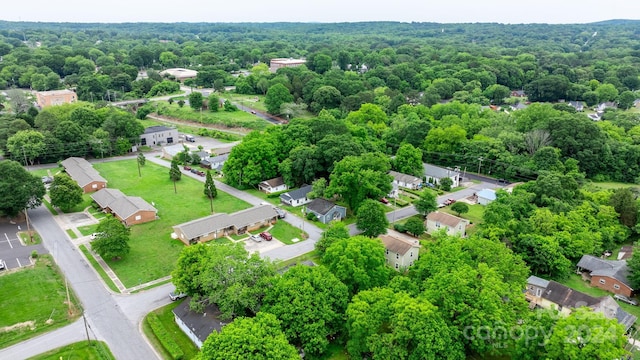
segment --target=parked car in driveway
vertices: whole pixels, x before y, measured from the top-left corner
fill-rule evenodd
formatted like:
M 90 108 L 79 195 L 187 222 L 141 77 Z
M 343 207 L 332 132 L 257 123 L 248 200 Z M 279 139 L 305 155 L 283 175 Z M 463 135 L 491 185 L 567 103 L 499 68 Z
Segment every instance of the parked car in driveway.
M 450 205 L 456 202 L 456 200 L 454 199 L 448 199 L 444 201 L 444 205 Z
M 186 166 L 185 164 L 184 169 L 186 171 L 191 171 L 192 168 L 190 166 Z
M 384 197 L 380 199 L 380 202 L 384 204 L 388 204 L 389 202 L 389 200 Z
M 276 212 L 278 216 L 278 218 L 282 219 L 286 217 L 286 212 L 280 208 L 278 207 L 274 207 L 274 209 Z
M 252 234 L 249 238 L 255 242 L 262 242 L 262 237 L 259 235 Z
M 261 237 L 266 240 L 269 241 L 273 240 L 272 239 L 272 235 L 268 232 L 261 232 L 260 234 L 260 238 Z
M 638 304 L 638 302 L 634 299 L 632 299 L 626 296 L 618 294 L 615 294 L 613 297 L 617 300 L 624 302 L 631 305 L 637 306 Z

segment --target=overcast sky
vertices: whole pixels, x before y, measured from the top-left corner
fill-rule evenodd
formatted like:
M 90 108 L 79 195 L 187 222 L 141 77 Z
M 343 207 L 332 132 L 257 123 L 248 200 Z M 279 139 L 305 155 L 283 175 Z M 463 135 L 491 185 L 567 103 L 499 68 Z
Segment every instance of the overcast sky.
M 613 19 L 640 19 L 640 0 L 535 0 L 531 1 L 485 0 L 368 0 L 181 0 L 177 1 L 159 0 L 117 0 L 103 1 L 67 0 L 60 2 L 48 0 L 3 0 L 11 3 L 0 6 L 0 20 L 55 22 L 281 22 L 346 22 L 369 21 L 435 22 L 446 23 L 492 22 L 507 23 L 585 23 Z

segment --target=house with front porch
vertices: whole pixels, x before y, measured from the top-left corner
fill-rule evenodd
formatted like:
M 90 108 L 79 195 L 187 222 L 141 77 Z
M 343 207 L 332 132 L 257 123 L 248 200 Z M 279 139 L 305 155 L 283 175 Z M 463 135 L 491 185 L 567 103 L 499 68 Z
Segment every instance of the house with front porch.
M 629 297 L 633 296 L 634 290 L 631 286 L 628 278 L 630 273 L 626 260 L 608 260 L 590 255 L 583 255 L 577 265 L 577 272 L 590 282 L 591 285 L 616 294 L 620 294 Z
M 275 178 L 263 181 L 260 183 L 258 185 L 259 190 L 268 194 L 287 190 L 289 187 L 284 181 L 282 177 Z

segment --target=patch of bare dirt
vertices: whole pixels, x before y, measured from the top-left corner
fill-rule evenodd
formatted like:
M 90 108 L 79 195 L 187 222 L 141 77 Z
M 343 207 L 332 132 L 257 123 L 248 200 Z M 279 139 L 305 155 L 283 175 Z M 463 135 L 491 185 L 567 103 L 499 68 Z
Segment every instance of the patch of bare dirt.
M 28 321 L 14 324 L 10 326 L 7 326 L 0 328 L 0 333 L 8 332 L 16 330 L 24 329 L 35 330 L 35 321 L 31 320 L 32 321 Z

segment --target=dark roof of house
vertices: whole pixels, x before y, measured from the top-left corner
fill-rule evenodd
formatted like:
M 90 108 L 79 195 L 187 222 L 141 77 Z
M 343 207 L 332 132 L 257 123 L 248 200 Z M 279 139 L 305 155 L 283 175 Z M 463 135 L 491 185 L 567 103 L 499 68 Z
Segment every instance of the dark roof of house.
M 104 188 L 92 194 L 91 197 L 101 208 L 106 208 L 111 203 L 117 199 L 127 196 L 118 189 Z
M 324 215 L 328 213 L 332 208 L 336 206 L 335 204 L 325 199 L 321 198 L 317 198 L 313 200 L 307 205 L 307 209 L 317 214 Z
M 412 175 L 405 174 L 394 171 L 390 171 L 389 174 L 393 177 L 395 181 L 399 182 L 408 183 L 408 184 L 413 183 L 421 183 L 422 181 L 421 179 Z
M 604 296 L 598 299 L 599 303 L 591 307 L 597 312 L 600 312 L 604 314 L 606 318 L 612 319 L 616 319 L 618 323 L 624 326 L 626 331 L 634 324 L 638 317 L 628 313 L 620 307 L 620 305 L 610 296 Z
M 597 304 L 599 300 L 593 297 L 573 289 L 572 289 L 554 281 L 549 281 L 549 283 L 542 295 L 542 297 L 554 303 L 563 307 L 577 308 L 582 306 L 586 306 L 590 307 Z
M 107 182 L 92 166 L 88 161 L 82 158 L 76 157 L 69 157 L 61 162 L 67 173 L 73 180 L 77 182 L 79 186 L 83 187 L 95 181 L 100 182 Z
M 312 190 L 312 186 L 310 185 L 303 185 L 298 189 L 281 194 L 280 197 L 282 199 L 287 199 L 296 200 L 305 198 L 310 191 Z
M 208 305 L 202 314 L 190 310 L 189 304 L 191 299 L 189 296 L 179 305 L 172 310 L 175 316 L 181 320 L 200 341 L 204 342 L 206 339 L 214 330 L 220 332 L 223 326 L 224 326 L 230 322 L 224 322 L 219 319 L 221 313 L 216 305 Z
M 263 181 L 259 184 L 265 184 L 272 188 L 274 188 L 285 184 L 283 179 L 282 177 L 279 177 L 275 178 Z
M 165 126 L 159 125 L 154 125 L 156 126 L 151 126 L 144 129 L 144 134 L 147 134 L 161 132 L 173 130 L 176 130 Z
M 418 242 L 412 243 L 406 240 L 397 238 L 389 235 L 381 235 L 379 237 L 386 249 L 392 252 L 397 254 L 404 255 L 412 248 L 419 248 L 420 246 Z
M 157 209 L 140 197 L 128 196 L 124 196 L 116 199 L 108 205 L 112 212 L 122 219 L 125 219 L 135 214 L 140 211 L 150 211 L 157 212 Z
M 450 214 L 436 211 L 428 214 L 427 216 L 427 220 L 439 222 L 446 225 L 450 227 L 456 227 L 459 223 L 467 220 L 460 218 Z
M 229 217 L 232 218 L 232 223 L 235 227 L 240 228 L 246 226 L 269 219 L 277 218 L 278 214 L 277 214 L 272 205 L 266 204 L 268 205 L 262 205 L 239 211 L 235 213 L 229 214 Z
M 629 281 L 628 282 L 629 270 L 625 260 L 606 260 L 590 255 L 583 255 L 583 256 L 576 266 L 590 272 L 591 276 L 600 276 L 609 277 L 617 280 L 631 288 Z

